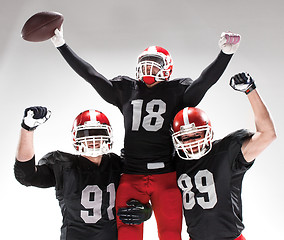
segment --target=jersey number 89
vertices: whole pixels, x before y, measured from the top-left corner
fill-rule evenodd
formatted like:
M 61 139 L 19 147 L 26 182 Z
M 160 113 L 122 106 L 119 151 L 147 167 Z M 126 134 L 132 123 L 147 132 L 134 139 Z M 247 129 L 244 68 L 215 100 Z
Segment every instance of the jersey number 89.
M 195 185 L 197 190 L 203 195 L 201 196 L 195 196 L 194 192 L 192 190 L 193 187 L 192 180 L 187 174 L 183 174 L 179 177 L 178 181 L 178 185 L 179 187 L 183 192 L 183 203 L 184 209 L 188 210 L 192 209 L 195 205 L 196 203 L 202 207 L 204 209 L 210 209 L 214 207 L 216 205 L 217 201 L 217 197 L 216 192 L 213 175 L 210 171 L 206 170 L 202 170 L 198 171 L 194 178 Z

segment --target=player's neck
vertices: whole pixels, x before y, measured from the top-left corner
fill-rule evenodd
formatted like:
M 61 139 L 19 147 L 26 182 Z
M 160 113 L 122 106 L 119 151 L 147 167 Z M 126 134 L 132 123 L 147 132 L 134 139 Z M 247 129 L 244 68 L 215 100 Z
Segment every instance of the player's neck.
M 88 160 L 99 166 L 101 164 L 102 156 L 102 155 L 95 157 L 87 156 L 83 155 L 83 157 L 87 158 Z
M 159 83 L 161 82 L 158 81 L 156 82 L 155 82 L 151 84 L 144 84 L 149 88 L 151 88 L 155 86 Z

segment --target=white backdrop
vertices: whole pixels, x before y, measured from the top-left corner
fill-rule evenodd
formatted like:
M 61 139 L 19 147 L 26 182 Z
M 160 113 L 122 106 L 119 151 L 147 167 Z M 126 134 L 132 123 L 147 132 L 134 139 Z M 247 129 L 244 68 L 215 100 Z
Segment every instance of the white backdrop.
M 0 37 L 0 108 L 1 112 L 0 125 L 2 129 L 0 144 L 2 152 L 0 174 L 1 198 L 1 238 L 12 239 L 59 239 L 61 220 L 60 210 L 53 189 L 25 188 L 14 179 L 13 166 L 23 112 L 25 108 L 34 105 L 48 106 L 53 112 L 51 119 L 35 132 L 36 159 L 55 149 L 72 152 L 70 132 L 73 121 L 77 114 L 86 109 L 93 108 L 103 111 L 109 118 L 114 131 L 115 139 L 114 152 L 119 153 L 123 139 L 123 126 L 122 117 L 118 109 L 104 102 L 91 86 L 74 73 L 50 42 L 30 43 L 20 38 L 20 31 L 25 21 L 33 14 L 40 11 L 58 11 L 64 15 L 64 34 L 66 42 L 82 57 L 109 79 L 119 75 L 128 75 L 134 78 L 137 55 L 149 45 L 159 45 L 169 50 L 174 60 L 173 77 L 186 77 L 197 78 L 201 72 L 220 53 L 217 43 L 221 32 L 228 30 L 242 34 L 242 43 L 219 82 L 213 86 L 198 106 L 206 111 L 211 118 L 216 138 L 222 137 L 228 133 L 240 128 L 250 128 L 254 131 L 254 123 L 250 107 L 245 95 L 234 91 L 229 87 L 228 82 L 231 76 L 241 71 L 248 71 L 255 78 L 258 89 L 273 117 L 279 137 L 257 160 L 245 177 L 243 184 L 243 214 L 246 227 L 244 234 L 247 239 L 283 239 L 283 183 L 282 170 L 284 166 L 281 151 L 283 144 L 283 100 L 282 87 L 284 87 L 283 75 L 284 3 L 280 0 L 263 1 L 251 0 L 230 1 L 226 0 L 205 1 L 179 0 L 146 0 L 142 1 L 130 0 L 91 0 L 77 1 L 63 0 L 59 1 L 29 0 L 1 0 L 0 17 L 1 30 Z M 145 239 L 158 239 L 154 216 L 145 225 Z M 189 239 L 185 228 L 183 228 L 183 239 Z

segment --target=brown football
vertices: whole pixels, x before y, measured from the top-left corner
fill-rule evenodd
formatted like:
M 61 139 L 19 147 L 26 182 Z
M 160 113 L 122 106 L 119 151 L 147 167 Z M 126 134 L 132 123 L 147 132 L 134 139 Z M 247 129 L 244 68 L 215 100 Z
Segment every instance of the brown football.
M 25 23 L 23 27 L 21 32 L 21 36 L 24 40 L 34 42 L 39 42 L 47 40 L 54 36 L 54 32 L 57 27 L 59 29 L 63 22 L 64 18 L 62 14 L 57 12 L 47 11 L 43 12 L 40 12 L 35 14 L 28 19 Z

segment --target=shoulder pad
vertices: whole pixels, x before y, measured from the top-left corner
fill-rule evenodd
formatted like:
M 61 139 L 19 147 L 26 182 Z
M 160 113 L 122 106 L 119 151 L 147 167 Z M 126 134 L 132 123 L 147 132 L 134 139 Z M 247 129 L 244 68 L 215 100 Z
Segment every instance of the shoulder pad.
M 122 76 L 120 75 L 110 80 L 111 81 L 117 81 L 115 82 L 121 81 L 125 81 L 136 82 L 138 81 L 134 79 L 127 76 Z
M 113 165 L 114 169 L 116 169 L 120 171 L 121 171 L 123 163 L 123 161 L 122 157 L 121 157 L 114 153 L 109 153 L 107 154 L 106 154 L 112 165 Z
M 48 153 L 39 160 L 38 165 L 44 165 L 42 164 L 52 165 L 56 162 L 72 162 L 72 159 L 74 155 L 72 154 L 59 151 L 54 151 L 49 153 Z
M 215 145 L 218 145 L 218 149 L 214 149 L 217 151 L 222 151 L 228 149 L 228 147 L 230 148 L 234 148 L 234 146 L 238 145 L 239 147 L 237 148 L 240 148 L 244 140 L 245 140 L 253 135 L 254 134 L 245 129 L 241 129 L 239 130 L 238 130 L 229 134 L 223 138 L 218 140 L 216 140 L 212 143 Z
M 176 82 L 183 85 L 191 85 L 193 81 L 191 78 L 178 78 L 168 81 L 171 82 Z
M 245 139 L 246 141 L 246 139 L 251 137 L 253 134 L 253 133 L 246 129 L 242 129 L 238 130 L 227 135 L 224 139 L 229 138 L 229 139 L 233 139 L 241 144 L 242 144 Z

